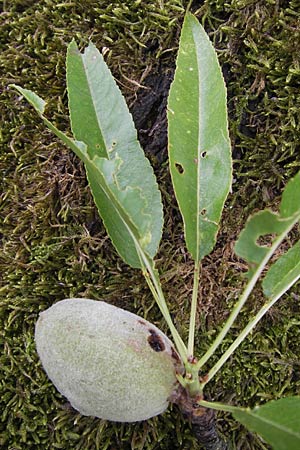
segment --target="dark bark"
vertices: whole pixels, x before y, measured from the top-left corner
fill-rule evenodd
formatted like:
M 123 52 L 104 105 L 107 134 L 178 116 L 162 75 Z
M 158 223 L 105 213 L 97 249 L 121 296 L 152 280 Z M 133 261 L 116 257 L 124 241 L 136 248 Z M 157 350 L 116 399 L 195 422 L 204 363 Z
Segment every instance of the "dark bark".
M 230 446 L 218 433 L 216 426 L 215 411 L 211 409 L 203 407 L 197 404 L 197 399 L 190 397 L 187 391 L 180 387 L 171 401 L 177 404 L 181 410 L 185 418 L 191 423 L 193 432 L 198 441 L 205 450 L 230 450 Z
M 192 424 L 192 428 L 195 436 L 200 444 L 207 450 L 229 450 L 229 447 L 226 442 L 222 439 L 218 433 L 216 428 L 215 415 L 215 411 L 211 409 L 206 408 L 202 408 L 202 415 L 193 415 L 191 420 Z
M 149 89 L 142 89 L 138 92 L 136 101 L 131 110 L 138 133 L 139 140 L 146 153 L 156 156 L 157 160 L 161 163 L 167 159 L 167 100 L 171 83 L 174 73 L 174 69 L 167 67 L 159 67 L 157 71 L 147 77 L 142 84 Z

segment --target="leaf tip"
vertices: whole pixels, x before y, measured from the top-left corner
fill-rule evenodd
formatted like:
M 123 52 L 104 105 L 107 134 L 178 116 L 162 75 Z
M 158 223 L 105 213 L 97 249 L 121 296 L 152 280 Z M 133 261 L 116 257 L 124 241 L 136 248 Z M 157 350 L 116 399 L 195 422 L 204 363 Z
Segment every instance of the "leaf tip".
M 77 54 L 81 52 L 79 50 L 77 44 L 74 38 L 73 38 L 69 44 L 67 49 L 67 53 L 70 54 Z
M 32 91 L 21 87 L 15 84 L 10 84 L 10 86 L 17 90 L 36 110 L 41 116 L 44 113 L 46 102 L 40 97 Z

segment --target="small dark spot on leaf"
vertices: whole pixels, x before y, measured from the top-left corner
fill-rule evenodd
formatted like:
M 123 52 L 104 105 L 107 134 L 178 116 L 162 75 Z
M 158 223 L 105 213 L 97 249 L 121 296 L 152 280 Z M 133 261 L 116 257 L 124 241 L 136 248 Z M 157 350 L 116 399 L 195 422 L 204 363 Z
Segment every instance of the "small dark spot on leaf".
M 175 163 L 175 166 L 179 174 L 183 174 L 184 173 L 184 169 L 182 165 L 179 163 Z
M 204 151 L 201 153 L 201 157 L 204 158 L 207 156 L 207 152 L 205 151 Z
M 150 346 L 154 351 L 159 352 L 164 351 L 165 349 L 165 345 L 161 337 L 157 334 L 155 330 L 149 329 L 150 336 L 147 339 Z
M 205 216 L 207 212 L 207 211 L 205 208 L 201 210 L 200 213 L 201 216 Z
M 275 234 L 264 234 L 266 235 L 259 236 L 257 240 L 256 239 L 256 244 L 260 246 L 266 247 L 270 247 L 272 244 L 276 236 Z

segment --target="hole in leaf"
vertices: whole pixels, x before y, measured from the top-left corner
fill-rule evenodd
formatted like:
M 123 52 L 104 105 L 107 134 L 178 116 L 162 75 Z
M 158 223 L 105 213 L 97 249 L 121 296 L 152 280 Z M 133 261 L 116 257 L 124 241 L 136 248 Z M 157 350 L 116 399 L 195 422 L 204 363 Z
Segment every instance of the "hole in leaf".
M 175 163 L 175 166 L 179 174 L 183 174 L 184 173 L 184 169 L 182 165 L 179 163 Z
M 262 236 L 259 236 L 255 243 L 260 246 L 265 246 L 270 247 L 272 244 L 276 235 L 274 234 L 267 234 Z
M 108 152 L 113 152 L 115 147 L 117 144 L 117 142 L 116 141 L 112 141 L 111 147 L 108 149 Z
M 201 152 L 201 157 L 204 158 L 207 156 L 207 152 L 206 151 L 202 151 L 204 152 Z
M 201 216 L 205 216 L 207 212 L 207 211 L 205 208 L 201 210 L 200 213 Z

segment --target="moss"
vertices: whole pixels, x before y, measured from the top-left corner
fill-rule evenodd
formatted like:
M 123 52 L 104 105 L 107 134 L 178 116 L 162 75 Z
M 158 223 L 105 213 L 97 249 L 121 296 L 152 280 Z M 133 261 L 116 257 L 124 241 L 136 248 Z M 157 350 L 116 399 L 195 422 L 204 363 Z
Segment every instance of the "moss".
M 112 1 L 59 2 L 55 0 L 14 0 L 3 4 L 0 38 L 2 79 L 0 153 L 1 188 L 0 217 L 1 254 L 0 323 L 2 351 L 0 358 L 0 446 L 9 449 L 146 449 L 171 449 L 198 448 L 188 426 L 175 408 L 147 422 L 130 425 L 109 423 L 81 416 L 69 408 L 67 401 L 58 394 L 42 370 L 35 351 L 33 333 L 38 313 L 60 299 L 74 295 L 102 299 L 140 314 L 166 331 L 166 327 L 138 271 L 131 270 L 121 262 L 108 239 L 95 210 L 82 166 L 39 122 L 34 112 L 7 87 L 9 83 L 16 83 L 32 89 L 49 102 L 48 113 L 61 129 L 68 128 L 64 65 L 66 46 L 73 37 L 83 46 L 90 38 L 99 47 L 108 47 L 107 60 L 129 102 L 133 103 L 149 72 L 157 70 L 162 63 L 173 65 L 183 12 L 181 1 Z M 224 213 L 223 226 L 215 251 L 204 260 L 199 301 L 197 352 L 205 351 L 241 290 L 243 265 L 233 254 L 232 244 L 248 215 L 253 209 L 277 205 L 282 186 L 299 168 L 299 69 L 296 56 L 299 42 L 299 1 L 210 0 L 200 4 L 195 1 L 193 8 L 210 34 L 218 51 L 227 83 L 231 133 L 235 162 L 235 183 Z M 215 400 L 251 405 L 284 395 L 300 395 L 299 364 L 300 343 L 298 298 L 286 295 L 245 342 L 208 387 L 210 396 Z M 187 337 L 188 309 L 191 288 L 192 264 L 185 250 L 179 213 L 172 192 L 166 164 L 160 165 L 153 159 L 163 191 L 166 215 L 164 237 L 157 259 L 172 315 L 182 335 Z M 268 448 L 259 438 L 247 432 L 228 415 L 219 415 L 218 423 L 223 433 L 231 437 L 237 448 L 258 450 Z M 224 350 L 261 301 L 259 290 L 224 343 Z

